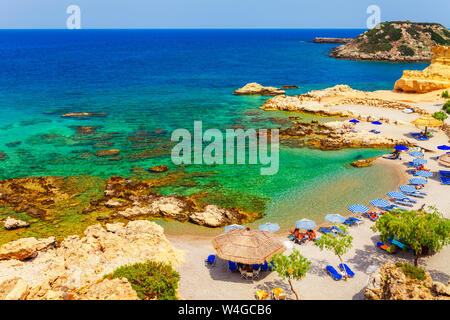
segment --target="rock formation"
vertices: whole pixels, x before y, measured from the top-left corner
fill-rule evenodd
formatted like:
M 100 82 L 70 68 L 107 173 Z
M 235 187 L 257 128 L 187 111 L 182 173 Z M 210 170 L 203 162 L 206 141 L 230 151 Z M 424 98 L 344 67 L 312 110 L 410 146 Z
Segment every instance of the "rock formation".
M 410 70 L 405 70 L 401 78 L 395 82 L 394 90 L 400 90 L 405 92 L 426 93 L 434 90 L 450 88 L 450 47 L 437 46 L 432 49 L 433 55 L 434 55 L 430 65 L 422 71 Z
M 321 37 L 317 37 L 311 42 L 314 43 L 324 43 L 341 44 L 345 44 L 353 40 L 352 38 L 339 38 Z
M 334 48 L 330 54 L 331 57 L 355 60 L 399 61 L 404 62 L 421 62 L 430 61 L 432 57 L 431 48 L 437 45 L 450 45 L 450 33 L 447 28 L 439 24 L 433 23 L 417 23 L 409 22 L 396 21 L 392 22 L 383 22 L 379 26 L 365 32 L 346 44 L 338 47 Z
M 381 268 L 370 275 L 368 285 L 364 291 L 364 295 L 367 300 L 450 300 L 450 283 L 444 284 L 438 282 L 434 282 L 428 272 L 425 272 L 425 276 L 424 280 L 412 279 L 403 272 L 402 268 L 391 263 L 387 263 L 379 267 Z
M 161 173 L 166 171 L 170 168 L 168 166 L 164 165 L 157 165 L 159 166 L 154 166 L 149 168 L 148 171 L 150 172 Z
M 278 89 L 280 88 L 272 87 L 265 87 L 257 83 L 248 83 L 243 87 L 237 90 L 232 94 L 237 95 L 276 95 L 283 94 L 286 92 L 285 91 Z
M 163 228 L 152 222 L 144 220 L 130 221 L 127 225 L 123 223 L 106 224 L 106 229 L 99 224 L 88 227 L 84 233 L 84 237 L 70 236 L 63 240 L 58 247 L 43 248 L 34 246 L 32 251 L 27 242 L 40 243 L 40 239 L 28 238 L 25 242 L 21 239 L 2 246 L 0 252 L 5 252 L 4 248 L 16 248 L 15 252 L 36 252 L 33 259 L 29 259 L 22 261 L 15 259 L 24 257 L 9 255 L 5 261 L 0 261 L 0 299 L 133 299 L 137 298 L 126 279 L 103 280 L 104 275 L 112 272 L 120 266 L 149 261 L 163 262 L 175 265 L 183 261 L 183 252 L 173 248 L 164 235 Z

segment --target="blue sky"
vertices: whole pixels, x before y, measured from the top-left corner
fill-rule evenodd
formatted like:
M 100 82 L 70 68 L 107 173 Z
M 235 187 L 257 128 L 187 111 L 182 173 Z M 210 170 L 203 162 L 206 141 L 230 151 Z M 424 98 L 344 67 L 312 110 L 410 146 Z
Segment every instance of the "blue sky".
M 370 4 L 378 5 L 381 9 L 381 20 L 407 20 L 425 22 L 437 22 L 450 27 L 450 0 L 293 0 L 157 0 L 36 0 L 0 0 L 0 28 L 65 28 L 67 19 L 66 8 L 70 5 L 78 5 L 81 9 L 81 28 L 248 28 L 365 28 L 368 15 L 365 10 Z

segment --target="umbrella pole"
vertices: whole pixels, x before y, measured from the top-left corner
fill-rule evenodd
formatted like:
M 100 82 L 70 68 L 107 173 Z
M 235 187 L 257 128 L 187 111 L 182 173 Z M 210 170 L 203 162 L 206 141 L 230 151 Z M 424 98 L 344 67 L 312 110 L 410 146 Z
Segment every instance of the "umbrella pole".
M 426 137 L 427 133 L 427 127 L 425 127 L 425 132 L 424 134 Z

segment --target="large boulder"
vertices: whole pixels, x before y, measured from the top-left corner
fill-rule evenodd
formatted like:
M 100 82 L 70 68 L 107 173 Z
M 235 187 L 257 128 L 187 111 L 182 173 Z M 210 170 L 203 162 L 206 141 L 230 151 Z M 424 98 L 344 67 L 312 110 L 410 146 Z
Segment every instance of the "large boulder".
M 243 87 L 237 90 L 232 94 L 237 95 L 278 95 L 283 94 L 286 92 L 285 91 L 275 87 L 265 87 L 257 83 L 248 83 Z
M 89 286 L 76 290 L 76 293 L 69 295 L 69 298 L 75 300 L 138 300 L 139 298 L 136 293 L 132 288 L 130 284 L 126 278 L 119 279 L 104 279 Z
M 0 260 L 12 260 L 10 259 L 23 260 L 31 257 L 35 257 L 38 252 L 47 250 L 54 247 L 56 243 L 54 237 L 38 239 L 32 237 L 28 238 L 23 238 L 15 241 L 9 242 L 5 244 L 0 247 Z
M 29 292 L 29 287 L 27 283 L 23 279 L 16 277 L 17 278 L 8 279 L 0 283 L 0 300 L 25 300 Z
M 27 227 L 30 225 L 29 223 L 24 221 L 9 217 L 7 217 L 4 221 L 4 225 L 5 229 L 10 230 L 12 230 Z

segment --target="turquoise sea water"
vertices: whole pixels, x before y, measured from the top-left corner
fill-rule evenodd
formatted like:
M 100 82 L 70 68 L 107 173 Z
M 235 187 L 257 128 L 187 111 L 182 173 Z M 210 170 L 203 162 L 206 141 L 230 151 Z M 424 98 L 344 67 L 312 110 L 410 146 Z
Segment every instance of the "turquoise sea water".
M 228 165 L 175 167 L 170 160 L 170 133 L 177 128 L 191 129 L 195 120 L 203 121 L 203 127 L 224 129 L 239 125 L 252 128 L 281 126 L 270 117 L 286 118 L 292 114 L 282 112 L 265 112 L 259 109 L 267 97 L 232 96 L 233 91 L 251 81 L 273 86 L 297 85 L 301 88 L 287 93 L 296 94 L 344 83 L 361 90 L 390 89 L 405 68 L 423 68 L 425 65 L 337 60 L 327 57 L 333 45 L 308 43 L 316 36 L 351 37 L 358 35 L 361 30 L 79 30 L 38 30 L 34 31 L 0 31 L 0 151 L 9 157 L 0 162 L 0 179 L 30 176 L 57 175 L 63 176 L 85 174 L 106 177 L 113 175 L 132 176 L 132 168 L 166 164 L 174 170 L 209 172 L 211 176 L 194 179 L 198 185 L 188 187 L 180 184 L 163 188 L 159 191 L 166 194 L 190 194 L 203 191 L 209 192 L 211 202 L 232 206 L 246 205 L 250 209 L 265 211 L 264 221 L 275 221 L 286 227 L 302 217 L 312 217 L 319 220 L 328 213 L 344 213 L 347 206 L 355 202 L 365 202 L 381 195 L 396 182 L 388 170 L 377 166 L 363 169 L 351 168 L 348 163 L 358 158 L 381 154 L 387 150 L 348 150 L 328 152 L 283 146 L 280 151 L 280 170 L 276 176 L 259 176 L 259 166 Z M 94 151 L 111 148 L 121 149 L 121 158 L 114 159 L 95 157 Z M 67 112 L 99 112 L 107 115 L 77 119 L 60 117 Z M 77 126 L 94 126 L 97 133 L 90 135 L 77 133 Z M 304 121 L 315 119 L 326 122 L 330 119 L 301 115 Z M 177 229 L 179 224 L 162 222 L 166 227 Z M 188 229 L 196 230 L 195 226 L 182 225 Z

